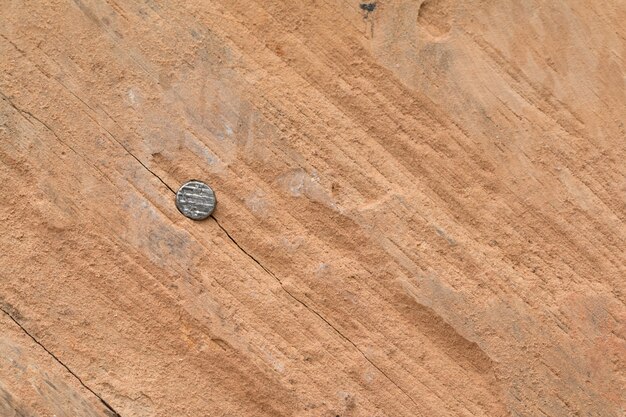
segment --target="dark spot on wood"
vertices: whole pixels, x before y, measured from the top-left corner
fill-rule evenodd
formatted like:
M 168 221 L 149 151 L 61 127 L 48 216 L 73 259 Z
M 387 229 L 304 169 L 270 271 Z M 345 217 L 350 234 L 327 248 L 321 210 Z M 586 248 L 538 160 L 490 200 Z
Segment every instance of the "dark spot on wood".
M 361 3 L 360 6 L 361 9 L 367 12 L 372 12 L 375 10 L 376 6 L 376 2 L 372 2 L 370 3 Z
M 24 319 L 20 312 L 7 302 L 4 299 L 0 298 L 0 310 L 7 314 L 8 315 L 15 320 L 20 321 Z

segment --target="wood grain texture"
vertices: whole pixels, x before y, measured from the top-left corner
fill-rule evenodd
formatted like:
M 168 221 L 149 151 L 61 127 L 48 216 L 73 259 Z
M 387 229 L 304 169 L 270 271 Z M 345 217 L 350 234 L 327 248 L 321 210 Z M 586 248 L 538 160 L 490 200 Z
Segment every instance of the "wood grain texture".
M 626 127 L 626 3 L 616 0 L 587 1 L 381 0 L 371 12 L 353 1 L 255 0 L 178 1 L 84 0 L 8 1 L 0 13 L 0 411 L 11 416 L 390 416 L 623 416 L 626 384 Z M 174 205 L 174 190 L 190 178 L 206 181 L 215 191 L 220 204 L 210 219 L 197 223 L 183 217 Z

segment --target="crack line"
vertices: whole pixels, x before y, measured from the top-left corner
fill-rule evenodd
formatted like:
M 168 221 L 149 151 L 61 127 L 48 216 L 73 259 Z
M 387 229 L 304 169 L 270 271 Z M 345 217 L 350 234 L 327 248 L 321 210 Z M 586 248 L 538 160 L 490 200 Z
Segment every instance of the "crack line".
M 95 165 L 91 163 L 84 156 L 79 153 L 70 145 L 65 141 L 60 138 L 60 137 L 48 124 L 28 110 L 23 109 L 17 106 L 10 98 L 0 91 L 0 98 L 4 99 L 12 108 L 32 126 L 36 126 L 31 119 L 36 120 L 56 138 L 58 142 L 69 149 L 81 159 L 89 166 L 94 169 L 98 171 L 103 178 L 110 182 L 112 181 L 102 172 L 102 170 Z
M 392 379 L 378 366 L 366 356 L 364 352 L 351 340 L 319 313 L 304 302 L 293 295 L 290 291 L 286 289 L 282 281 L 272 272 L 262 264 L 251 254 L 240 245 L 236 241 L 224 227 L 219 222 L 215 216 L 211 215 L 217 225 L 238 248 L 264 270 L 269 275 L 275 279 L 283 290 L 294 300 L 303 306 L 309 311 L 315 315 L 324 322 L 342 338 L 352 345 L 368 363 L 376 369 L 389 381 L 407 397 L 408 397 L 415 406 L 419 407 L 415 400 L 401 387 Z
M 10 106 L 23 116 L 26 115 L 40 123 L 42 125 L 54 135 L 59 142 L 68 148 L 77 155 L 82 158 L 82 156 L 72 147 L 60 138 L 54 130 L 46 123 L 36 116 L 31 112 L 27 110 L 17 107 L 9 97 L 4 94 L 5 93 L 0 92 L 0 97 L 7 101 Z M 29 122 L 32 126 L 33 124 L 29 119 L 25 117 Z
M 0 305 L 0 310 L 10 318 L 18 327 L 40 347 L 59 364 L 66 370 L 86 389 L 97 398 L 99 399 L 102 404 L 106 407 L 108 413 L 112 417 L 121 417 L 121 415 L 107 402 L 99 395 L 83 382 L 81 378 L 75 373 L 56 356 L 41 343 L 29 332 L 7 311 L 2 307 Z
M 154 176 L 173 193 L 176 194 L 176 190 L 175 192 L 160 176 L 155 173 L 149 168 L 136 156 L 123 144 L 105 128 L 98 123 L 98 122 L 94 120 L 99 126 L 109 134 L 113 140 L 117 143 L 133 158 L 144 168 L 150 173 Z
M 122 143 L 110 130 L 105 127 L 93 116 L 84 110 L 83 111 L 97 126 L 103 130 L 127 153 L 133 158 L 144 168 L 155 177 L 172 192 L 175 193 L 175 191 L 158 175 L 149 168 Z M 62 86 L 71 94 L 84 105 L 93 112 L 95 113 L 95 110 L 63 84 L 59 83 Z M 110 116 L 108 117 L 115 122 Z

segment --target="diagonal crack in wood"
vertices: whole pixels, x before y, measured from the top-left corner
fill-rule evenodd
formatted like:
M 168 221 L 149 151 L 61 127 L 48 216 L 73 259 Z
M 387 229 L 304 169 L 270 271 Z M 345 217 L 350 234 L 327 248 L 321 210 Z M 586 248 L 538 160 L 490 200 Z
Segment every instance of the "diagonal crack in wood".
M 122 417 L 110 404 L 94 391 L 94 390 L 84 383 L 82 379 L 63 362 L 53 353 L 47 348 L 15 319 L 10 313 L 0 306 L 0 310 L 14 322 L 22 331 L 68 372 L 87 390 L 97 398 L 104 406 L 111 417 Z
M 417 407 L 418 405 L 414 399 L 401 387 L 392 379 L 377 365 L 350 339 L 318 312 L 303 301 L 295 296 L 285 287 L 283 283 L 278 277 L 251 254 L 242 247 L 219 222 L 216 217 L 212 215 L 211 217 L 215 220 L 216 224 L 239 249 L 252 260 L 269 275 L 277 281 L 282 289 L 290 297 L 324 322 L 332 329 L 343 339 L 353 346 L 360 354 L 364 359 L 397 388 Z

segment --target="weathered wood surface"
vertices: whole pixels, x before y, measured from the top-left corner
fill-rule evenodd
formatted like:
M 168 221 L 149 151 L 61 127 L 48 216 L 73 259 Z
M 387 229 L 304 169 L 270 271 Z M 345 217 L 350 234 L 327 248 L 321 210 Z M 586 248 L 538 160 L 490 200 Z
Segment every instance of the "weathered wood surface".
M 0 18 L 0 413 L 11 416 L 354 416 L 623 416 L 625 407 L 626 145 L 626 4 L 622 0 L 516 1 L 386 0 L 367 12 L 354 1 L 217 0 L 213 1 L 52 0 L 2 2 Z M 219 204 L 213 218 L 197 223 L 185 218 L 175 209 L 173 190 L 190 178 L 206 180 L 216 191 Z

